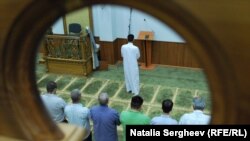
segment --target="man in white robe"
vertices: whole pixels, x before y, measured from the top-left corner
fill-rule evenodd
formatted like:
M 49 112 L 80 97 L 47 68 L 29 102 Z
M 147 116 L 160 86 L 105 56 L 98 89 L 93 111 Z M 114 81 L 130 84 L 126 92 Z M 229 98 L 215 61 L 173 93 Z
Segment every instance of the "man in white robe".
M 124 76 L 125 77 L 126 91 L 130 93 L 132 92 L 134 95 L 138 95 L 139 93 L 139 88 L 140 90 L 139 83 L 139 69 L 137 60 L 138 60 L 140 56 L 140 52 L 138 47 L 134 45 L 133 44 L 134 36 L 133 34 L 129 34 L 127 40 L 128 38 L 128 43 L 123 45 L 122 44 L 121 51 L 121 55 L 123 58 Z

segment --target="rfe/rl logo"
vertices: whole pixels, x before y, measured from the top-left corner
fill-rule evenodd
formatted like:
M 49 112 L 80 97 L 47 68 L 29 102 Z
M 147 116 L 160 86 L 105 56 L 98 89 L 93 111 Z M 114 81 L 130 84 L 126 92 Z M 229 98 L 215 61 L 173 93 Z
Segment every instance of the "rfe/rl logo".
M 211 134 L 209 135 L 214 136 L 244 136 L 244 135 L 241 130 L 242 129 L 211 129 Z

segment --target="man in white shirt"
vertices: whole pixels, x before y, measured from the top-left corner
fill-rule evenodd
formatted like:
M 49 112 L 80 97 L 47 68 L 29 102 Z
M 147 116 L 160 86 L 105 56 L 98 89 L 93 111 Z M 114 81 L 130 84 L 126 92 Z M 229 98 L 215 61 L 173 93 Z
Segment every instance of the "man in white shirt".
M 203 111 L 205 107 L 205 100 L 200 97 L 195 97 L 193 100 L 193 107 L 194 111 L 193 112 L 184 114 L 180 119 L 179 124 L 183 124 L 196 125 L 205 125 L 209 124 L 210 120 L 210 115 L 207 115 L 203 113 Z
M 127 38 L 128 39 L 128 43 L 124 45 L 122 45 L 121 50 L 121 55 L 123 58 L 124 75 L 125 79 L 126 88 L 127 92 L 131 93 L 131 91 L 134 95 L 138 95 L 139 93 L 140 86 L 139 85 L 139 69 L 137 60 L 138 60 L 140 56 L 140 52 L 138 47 L 134 45 L 133 44 L 134 36 L 133 34 L 129 34 Z
M 176 120 L 170 117 L 170 112 L 171 112 L 173 107 L 173 103 L 172 100 L 168 99 L 164 100 L 162 102 L 162 108 L 163 114 L 159 116 L 153 117 L 150 123 L 152 125 L 176 125 L 179 123 Z

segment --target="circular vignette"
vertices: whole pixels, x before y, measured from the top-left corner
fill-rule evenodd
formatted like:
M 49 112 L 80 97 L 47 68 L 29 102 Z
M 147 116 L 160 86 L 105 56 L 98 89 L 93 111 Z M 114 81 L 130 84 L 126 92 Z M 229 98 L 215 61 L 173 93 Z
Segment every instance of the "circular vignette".
M 228 62 L 224 51 L 220 49 L 220 45 L 207 28 L 186 10 L 173 1 L 167 3 L 163 0 L 154 1 L 148 0 L 129 0 L 125 1 L 121 0 L 94 0 L 88 1 L 80 0 L 62 1 L 58 0 L 52 1 L 44 0 L 37 0 L 30 4 L 19 16 L 13 24 L 11 30 L 8 35 L 5 43 L 5 47 L 3 52 L 4 60 L 2 60 L 4 73 L 1 74 L 4 81 L 4 88 L 2 91 L 7 100 L 6 104 L 10 113 L 6 114 L 6 118 L 14 117 L 20 117 L 16 120 L 12 119 L 11 123 L 17 123 L 15 131 L 19 131 L 23 133 L 23 138 L 33 140 L 46 139 L 58 139 L 63 138 L 63 134 L 49 117 L 40 99 L 36 85 L 35 74 L 35 61 L 38 43 L 49 26 L 57 19 L 68 12 L 84 7 L 96 4 L 114 4 L 133 7 L 146 12 L 166 23 L 178 32 L 187 42 L 196 57 L 200 62 L 204 68 L 209 81 L 213 101 L 212 116 L 212 123 L 237 123 L 234 110 L 236 103 L 233 103 L 234 95 L 237 86 L 231 81 L 234 77 L 233 73 L 227 70 Z M 9 123 L 2 123 L 7 127 Z M 224 99 L 225 94 L 227 94 L 227 99 Z M 231 117 L 224 117 L 229 114 Z

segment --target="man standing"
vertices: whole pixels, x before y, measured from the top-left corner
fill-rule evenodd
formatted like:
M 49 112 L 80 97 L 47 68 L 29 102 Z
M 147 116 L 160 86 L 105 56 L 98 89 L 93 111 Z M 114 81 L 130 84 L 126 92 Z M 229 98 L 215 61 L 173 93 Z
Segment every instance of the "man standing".
M 68 121 L 68 123 L 81 127 L 86 129 L 87 133 L 87 136 L 82 140 L 85 141 L 92 141 L 92 138 L 90 126 L 90 113 L 88 108 L 83 106 L 80 102 L 81 98 L 81 93 L 79 89 L 74 89 L 71 93 L 72 104 L 70 104 L 66 106 L 64 111 L 65 111 L 66 118 Z
M 176 125 L 178 124 L 177 120 L 173 119 L 170 115 L 171 110 L 172 112 L 173 105 L 174 105 L 172 100 L 170 99 L 166 99 L 162 101 L 162 109 L 163 113 L 162 115 L 153 117 L 150 124 L 153 125 Z
M 94 140 L 97 141 L 118 141 L 117 126 L 120 125 L 119 114 L 116 110 L 109 107 L 108 106 L 109 98 L 107 93 L 102 93 L 98 96 L 99 104 L 99 105 L 92 107 L 90 110 L 91 119 L 93 120 L 94 134 Z
M 203 113 L 203 111 L 205 107 L 205 100 L 200 97 L 195 97 L 193 100 L 193 112 L 187 113 L 181 116 L 179 123 L 180 124 L 188 124 L 195 125 L 193 124 L 198 125 L 205 125 L 209 124 L 210 120 L 210 115 L 207 115 Z
M 124 45 L 122 45 L 121 50 L 121 55 L 123 58 L 124 75 L 125 79 L 126 88 L 127 92 L 131 93 L 131 91 L 134 95 L 138 95 L 139 93 L 139 69 L 137 60 L 138 60 L 140 56 L 140 52 L 138 47 L 134 45 L 133 44 L 134 36 L 133 34 L 129 34 L 127 38 L 128 39 L 128 43 Z
M 126 137 L 125 139 L 126 133 L 126 125 L 149 125 L 150 123 L 150 118 L 148 116 L 141 112 L 142 111 L 143 99 L 141 96 L 137 95 L 138 96 L 133 96 L 131 100 L 130 107 L 131 109 L 124 111 L 121 112 L 120 119 L 123 129 L 123 141 L 126 141 Z
M 66 102 L 61 98 L 56 95 L 57 86 L 56 82 L 52 81 L 49 81 L 47 84 L 46 88 L 48 92 L 42 95 L 41 96 L 43 102 L 51 117 L 55 122 L 68 122 L 65 119 L 64 109 L 66 105 Z

